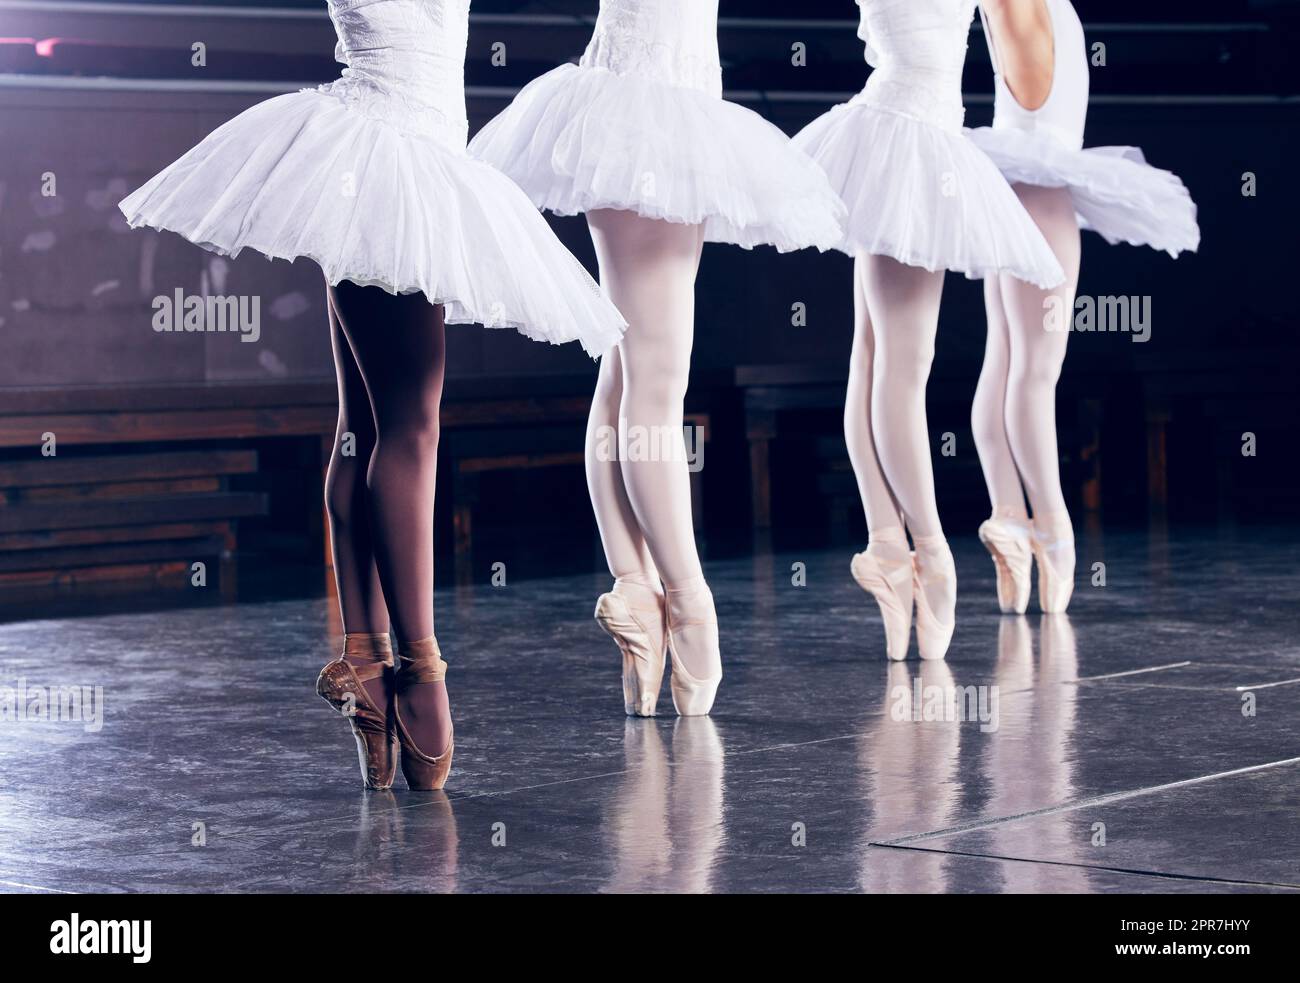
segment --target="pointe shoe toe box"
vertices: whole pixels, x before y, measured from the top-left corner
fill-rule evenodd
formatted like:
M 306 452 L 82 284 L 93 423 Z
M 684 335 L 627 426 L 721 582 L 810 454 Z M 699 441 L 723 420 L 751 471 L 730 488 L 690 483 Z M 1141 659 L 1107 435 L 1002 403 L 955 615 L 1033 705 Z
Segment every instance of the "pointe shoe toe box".
M 857 584 L 877 601 L 886 635 L 886 654 L 890 661 L 903 661 L 908 654 L 913 614 L 913 590 L 911 566 L 902 565 L 889 572 L 876 557 L 864 551 L 855 555 L 851 563 L 851 572 Z
M 614 593 L 608 593 L 599 597 L 595 611 L 595 619 L 600 626 L 617 644 L 622 655 L 622 679 L 625 713 L 630 716 L 649 717 L 655 716 L 666 663 L 666 656 L 663 643 L 656 648 L 651 631 L 644 622 L 644 618 L 663 617 L 663 612 L 637 612 L 630 607 L 624 598 Z

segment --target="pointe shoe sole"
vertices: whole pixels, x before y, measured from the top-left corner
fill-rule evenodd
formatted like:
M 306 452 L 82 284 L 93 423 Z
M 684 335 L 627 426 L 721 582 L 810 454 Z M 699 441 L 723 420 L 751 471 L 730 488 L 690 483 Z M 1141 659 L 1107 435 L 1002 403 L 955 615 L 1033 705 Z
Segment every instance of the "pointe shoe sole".
M 618 644 L 622 657 L 622 678 L 625 712 L 628 716 L 656 717 L 658 697 L 661 689 L 666 660 L 663 653 L 655 653 L 652 648 L 649 635 L 636 620 L 624 600 L 616 594 L 608 593 L 599 597 L 595 611 L 595 618 L 600 627 Z
M 1003 614 L 1024 614 L 1028 607 L 1032 585 L 1031 574 L 1032 553 L 1027 537 L 1019 538 L 998 524 L 986 520 L 979 528 L 978 534 L 981 542 L 991 555 L 996 567 L 997 589 L 1000 609 Z
M 879 566 L 864 553 L 854 555 L 851 565 L 852 576 L 859 586 L 873 597 L 878 605 L 886 636 L 888 660 L 905 661 L 909 648 L 912 618 L 912 597 L 903 598 L 899 591 L 899 584 L 892 582 Z M 906 574 L 907 584 L 911 582 L 911 571 L 909 567 L 899 567 L 899 574 Z
M 363 783 L 367 789 L 382 791 L 391 788 L 395 777 L 399 750 L 397 738 L 385 728 L 381 730 L 378 725 L 368 726 L 357 715 L 359 696 L 364 693 L 363 687 L 342 660 L 335 660 L 322 669 L 317 681 L 317 693 L 335 711 L 348 720 L 356 744 Z

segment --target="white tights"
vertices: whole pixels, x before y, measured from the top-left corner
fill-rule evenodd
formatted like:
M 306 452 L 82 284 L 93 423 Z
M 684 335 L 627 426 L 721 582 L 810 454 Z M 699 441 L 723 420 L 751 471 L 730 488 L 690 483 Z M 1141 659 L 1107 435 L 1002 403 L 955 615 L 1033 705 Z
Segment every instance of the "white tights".
M 974 437 L 995 517 L 1026 520 L 1026 495 L 1033 514 L 1036 533 L 1046 539 L 1061 543 L 1073 538 L 1060 480 L 1055 411 L 1055 392 L 1067 348 L 1068 331 L 1047 331 L 1048 308 L 1058 304 L 1066 326 L 1072 316 L 1080 261 L 1080 235 L 1069 190 L 1017 185 L 1013 188 L 1046 238 L 1067 275 L 1066 283 L 1048 292 L 1007 275 L 986 280 L 985 293 L 988 327 L 985 357 L 972 409 Z
M 938 514 L 925 408 L 925 390 L 933 358 L 944 273 L 931 272 L 880 256 L 859 253 L 854 268 L 855 327 L 844 418 L 846 439 L 872 541 L 868 548 L 889 567 L 909 562 L 904 525 L 911 531 L 928 600 L 934 610 L 951 614 L 956 591 L 949 577 L 924 577 L 926 570 L 943 575 L 952 565 Z
M 682 430 L 694 327 L 694 288 L 703 242 L 703 227 L 652 220 L 628 211 L 594 210 L 587 216 L 599 263 L 602 287 L 630 325 L 620 344 L 602 359 L 587 429 L 586 466 L 589 490 L 609 568 L 616 580 L 616 589 L 666 591 L 671 621 L 691 626 L 673 633 L 675 650 L 693 676 L 710 679 L 719 669 L 716 620 L 712 596 L 705 582 L 695 540 L 688 469 Z M 651 459 L 632 459 L 639 439 L 643 448 L 660 446 Z M 619 430 L 626 433 L 629 455 L 619 453 Z

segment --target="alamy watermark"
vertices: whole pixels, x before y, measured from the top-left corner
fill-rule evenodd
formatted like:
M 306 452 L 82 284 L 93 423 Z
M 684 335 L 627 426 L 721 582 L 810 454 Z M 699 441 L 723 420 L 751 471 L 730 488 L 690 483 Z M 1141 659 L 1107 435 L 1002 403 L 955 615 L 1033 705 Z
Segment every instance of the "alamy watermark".
M 1077 296 L 1072 310 L 1068 309 L 1063 298 L 1050 293 L 1043 301 L 1045 331 L 1054 332 L 1103 333 L 1115 332 L 1128 333 L 1135 344 L 1150 341 L 1152 297 L 1148 296 Z
M 154 314 L 152 321 L 153 330 L 160 333 L 179 332 L 239 333 L 241 342 L 257 342 L 260 338 L 260 296 L 214 296 L 187 295 L 178 287 L 171 296 L 163 295 L 155 297 L 152 303 Z
M 29 685 L 26 678 L 18 678 L 16 686 L 0 685 L 0 724 L 31 722 L 79 722 L 86 733 L 98 733 L 103 727 L 104 693 L 103 686 L 59 685 L 50 687 Z
M 51 937 L 49 947 L 51 953 L 57 955 L 129 955 L 133 963 L 143 964 L 151 961 L 151 920 L 82 919 L 78 912 L 72 912 L 68 918 L 53 921 L 50 926 Z
M 620 417 L 617 428 L 607 425 L 599 427 L 596 434 L 595 455 L 601 461 L 653 462 L 662 461 L 685 461 L 689 472 L 701 472 L 704 462 L 704 427 L 689 425 L 680 427 L 630 424 L 625 417 Z
M 980 731 L 985 733 L 996 732 L 999 726 L 999 686 L 986 686 L 926 685 L 920 677 L 915 677 L 911 687 L 899 685 L 891 689 L 891 719 L 901 722 L 978 722 Z

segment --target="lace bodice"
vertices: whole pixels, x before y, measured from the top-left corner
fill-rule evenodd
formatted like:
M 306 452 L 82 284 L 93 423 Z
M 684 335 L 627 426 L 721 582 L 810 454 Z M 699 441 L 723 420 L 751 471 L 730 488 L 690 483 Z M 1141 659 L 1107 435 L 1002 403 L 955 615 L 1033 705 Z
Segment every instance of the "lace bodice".
M 634 75 L 719 96 L 722 92 L 721 71 L 717 41 L 718 0 L 600 0 L 600 9 L 593 36 L 580 62 L 581 66 L 604 68 L 621 75 Z
M 950 130 L 960 129 L 964 119 L 961 91 L 961 79 L 971 24 L 975 14 L 976 0 L 857 0 L 860 8 L 859 37 L 865 42 L 867 62 L 875 67 L 863 91 L 852 102 L 871 105 L 913 117 Z
M 464 149 L 468 135 L 464 90 L 464 64 L 467 45 L 469 0 L 326 0 L 338 39 L 335 56 L 345 66 L 340 79 L 319 89 L 343 100 L 351 108 L 373 118 L 389 122 L 404 132 L 434 137 Z
M 995 71 L 995 110 L 993 128 L 998 129 L 1014 129 L 1045 133 L 1072 150 L 1082 149 L 1089 91 L 1089 73 L 1086 43 L 1081 22 L 1070 0 L 1046 0 L 1052 26 L 1054 54 L 1054 75 L 1047 100 L 1037 110 L 1027 110 L 1015 99 L 1001 74 L 1001 60 L 985 17 L 984 31 Z

